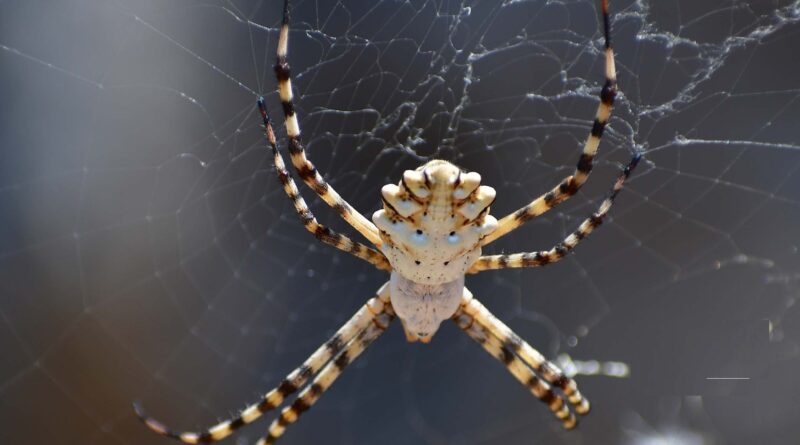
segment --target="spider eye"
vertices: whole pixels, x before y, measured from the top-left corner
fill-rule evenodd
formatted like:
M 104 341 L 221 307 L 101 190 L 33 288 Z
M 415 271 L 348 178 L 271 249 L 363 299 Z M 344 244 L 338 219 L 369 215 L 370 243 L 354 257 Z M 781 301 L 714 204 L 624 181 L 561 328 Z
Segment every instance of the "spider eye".
M 453 244 L 458 243 L 460 239 L 460 237 L 453 231 L 452 233 L 451 231 L 448 237 L 448 242 L 452 243 Z
M 417 228 L 416 233 L 417 235 L 421 235 L 423 234 L 422 230 L 418 229 Z

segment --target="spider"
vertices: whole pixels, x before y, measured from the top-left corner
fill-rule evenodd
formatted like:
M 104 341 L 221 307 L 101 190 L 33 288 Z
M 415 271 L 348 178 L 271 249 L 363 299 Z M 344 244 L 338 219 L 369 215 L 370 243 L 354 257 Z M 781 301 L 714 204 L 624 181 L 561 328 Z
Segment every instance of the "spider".
M 465 172 L 446 160 L 432 160 L 415 170 L 405 171 L 399 183 L 385 185 L 381 190 L 383 209 L 374 212 L 371 221 L 356 210 L 331 187 L 307 157 L 300 139 L 300 128 L 294 108 L 290 71 L 287 59 L 289 28 L 289 0 L 285 0 L 277 50 L 276 76 L 283 109 L 291 162 L 304 182 L 375 247 L 355 241 L 320 224 L 307 206 L 288 170 L 279 150 L 263 97 L 257 101 L 279 180 L 306 229 L 324 243 L 350 253 L 391 274 L 390 278 L 365 305 L 301 365 L 290 373 L 279 385 L 233 418 L 222 422 L 200 433 L 175 431 L 145 413 L 138 404 L 134 404 L 137 415 L 144 424 L 156 433 L 192 444 L 218 441 L 282 404 L 291 394 L 304 387 L 296 399 L 282 410 L 258 445 L 272 444 L 329 388 L 348 365 L 385 331 L 395 317 L 400 319 L 408 341 L 428 343 L 444 320 L 450 319 L 490 354 L 503 363 L 511 374 L 548 407 L 568 430 L 577 424 L 576 415 L 589 412 L 589 403 L 579 391 L 575 382 L 488 311 L 464 285 L 465 275 L 489 270 L 542 266 L 560 261 L 601 223 L 640 157 L 635 155 L 616 180 L 610 193 L 593 214 L 581 223 L 577 229 L 550 250 L 522 253 L 481 256 L 481 248 L 573 196 L 587 180 L 605 126 L 608 121 L 616 93 L 616 75 L 609 27 L 608 0 L 601 1 L 605 46 L 605 80 L 594 122 L 574 172 L 555 187 L 516 211 L 498 220 L 488 213 L 496 194 L 493 188 L 480 184 L 481 176 L 474 172 Z

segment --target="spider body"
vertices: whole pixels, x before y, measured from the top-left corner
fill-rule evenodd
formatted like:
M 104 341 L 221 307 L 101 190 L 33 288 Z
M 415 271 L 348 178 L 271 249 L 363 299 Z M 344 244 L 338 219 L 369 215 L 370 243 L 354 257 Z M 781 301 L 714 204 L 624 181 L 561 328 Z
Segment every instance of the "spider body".
M 406 278 L 398 272 L 392 272 L 390 279 L 390 300 L 394 311 L 402 323 L 408 342 L 420 341 L 428 344 L 443 321 L 451 318 L 458 308 L 461 302 L 464 290 L 464 275 L 452 281 L 438 284 L 421 284 Z
M 404 327 L 408 341 L 429 342 L 441 322 L 452 317 L 458 307 L 463 292 L 464 278 L 467 271 L 481 255 L 481 239 L 497 229 L 497 220 L 489 214 L 489 207 L 496 197 L 495 189 L 480 184 L 481 176 L 474 172 L 465 172 L 448 161 L 432 160 L 415 170 L 405 171 L 399 185 L 389 184 L 381 189 L 384 208 L 375 212 L 371 218 L 379 230 L 382 242 L 380 249 L 393 268 L 390 281 L 391 302 Z
M 300 126 L 295 112 L 287 54 L 289 31 L 289 1 L 285 1 L 277 51 L 276 74 L 292 164 L 300 178 L 373 246 L 356 241 L 319 223 L 304 201 L 280 153 L 263 98 L 258 103 L 278 178 L 305 228 L 322 242 L 345 251 L 391 274 L 389 280 L 343 326 L 275 387 L 232 419 L 226 420 L 201 432 L 177 432 L 145 413 L 137 403 L 135 410 L 141 421 L 158 434 L 192 444 L 213 442 L 223 439 L 281 404 L 300 389 L 298 397 L 282 410 L 256 445 L 271 445 L 330 387 L 347 366 L 386 330 L 395 317 L 400 317 L 408 340 L 428 342 L 444 320 L 449 319 L 508 369 L 509 373 L 546 405 L 568 430 L 577 424 L 576 414 L 586 414 L 590 407 L 574 381 L 487 310 L 464 285 L 465 275 L 489 270 L 544 266 L 561 260 L 602 223 L 619 191 L 641 157 L 636 153 L 612 186 L 610 194 L 578 228 L 549 250 L 482 256 L 482 247 L 507 234 L 574 195 L 586 181 L 616 95 L 616 74 L 611 46 L 607 0 L 601 0 L 605 49 L 605 83 L 600 92 L 600 103 L 574 173 L 526 205 L 497 221 L 488 211 L 496 195 L 493 188 L 481 185 L 479 173 L 465 172 L 445 160 L 433 160 L 413 171 L 405 171 L 400 182 L 382 187 L 383 208 L 374 213 L 370 222 L 333 189 L 308 159 L 300 139 Z

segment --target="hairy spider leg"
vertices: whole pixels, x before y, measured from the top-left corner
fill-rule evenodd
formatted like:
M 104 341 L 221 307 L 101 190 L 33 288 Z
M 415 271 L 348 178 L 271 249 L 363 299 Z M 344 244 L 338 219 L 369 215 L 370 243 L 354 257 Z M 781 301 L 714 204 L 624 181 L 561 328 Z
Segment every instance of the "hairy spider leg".
M 314 379 L 312 383 L 301 392 L 292 404 L 284 408 L 277 419 L 270 424 L 267 435 L 258 441 L 256 445 L 270 445 L 275 443 L 283 434 L 288 426 L 296 422 L 302 413 L 311 408 L 343 372 L 346 367 L 350 364 L 375 340 L 386 330 L 395 316 L 391 309 L 391 305 L 387 303 L 385 311 L 373 319 L 373 323 L 357 336 L 324 367 Z
M 275 170 L 286 194 L 291 201 L 296 212 L 307 231 L 311 233 L 319 240 L 338 249 L 349 253 L 370 263 L 380 270 L 391 271 L 391 266 L 385 256 L 380 252 L 337 232 L 319 223 L 302 197 L 293 179 L 287 169 L 283 157 L 277 147 L 275 136 L 263 97 L 258 99 L 258 107 L 261 114 L 267 139 L 272 151 Z
M 465 289 L 464 298 L 464 304 L 452 318 L 459 327 L 469 336 L 478 343 L 491 355 L 504 364 L 508 371 L 535 396 L 547 405 L 551 412 L 560 420 L 565 429 L 571 429 L 576 426 L 577 420 L 562 396 L 551 388 L 549 384 L 535 374 L 529 364 L 525 363 L 512 349 L 509 345 L 505 344 L 487 328 L 477 321 L 475 317 L 469 314 L 466 309 L 470 300 L 474 300 L 468 290 Z
M 333 358 L 342 352 L 351 341 L 375 323 L 376 318 L 390 310 L 389 301 L 388 282 L 379 289 L 377 296 L 372 298 L 363 306 L 327 341 L 321 346 L 300 366 L 294 370 L 274 389 L 266 393 L 260 401 L 247 407 L 237 416 L 209 428 L 203 432 L 183 432 L 174 430 L 147 414 L 137 402 L 133 405 L 139 419 L 151 430 L 163 436 L 172 438 L 188 444 L 209 443 L 224 439 L 240 428 L 255 421 L 268 411 L 280 406 L 287 397 L 295 392 L 313 377 Z
M 381 239 L 375 225 L 355 209 L 330 186 L 307 157 L 300 138 L 300 129 L 294 106 L 291 82 L 291 71 L 287 60 L 289 29 L 289 0 L 285 0 L 282 25 L 280 31 L 277 52 L 277 61 L 274 67 L 278 84 L 278 91 L 281 99 L 288 139 L 288 146 L 292 162 L 301 179 L 312 189 L 337 213 L 354 228 L 378 248 L 381 244 Z
M 529 267 L 538 267 L 554 263 L 562 259 L 571 251 L 595 229 L 602 224 L 618 193 L 623 187 L 626 180 L 641 159 L 641 154 L 636 154 L 618 177 L 608 197 L 603 201 L 595 212 L 581 223 L 578 228 L 557 245 L 549 250 L 521 253 L 481 256 L 471 267 L 467 273 L 475 273 L 488 270 Z
M 617 91 L 617 83 L 614 56 L 610 38 L 610 26 L 608 10 L 608 0 L 602 0 L 602 17 L 604 28 L 605 50 L 605 83 L 600 92 L 600 101 L 591 131 L 584 145 L 583 150 L 574 173 L 566 178 L 554 188 L 535 199 L 527 205 L 506 216 L 499 220 L 497 229 L 482 240 L 482 245 L 486 245 L 514 230 L 533 218 L 540 216 L 558 204 L 575 195 L 586 181 L 593 167 L 592 163 L 595 156 L 605 127 L 609 119 Z
M 507 348 L 520 358 L 526 365 L 532 368 L 550 384 L 560 389 L 566 396 L 578 414 L 585 414 L 589 412 L 590 405 L 577 388 L 577 383 L 569 377 L 556 365 L 548 360 L 538 351 L 531 346 L 515 333 L 506 325 L 496 317 L 467 290 L 465 290 L 460 308 L 463 313 L 473 318 L 474 322 L 478 324 L 498 340 L 503 346 Z

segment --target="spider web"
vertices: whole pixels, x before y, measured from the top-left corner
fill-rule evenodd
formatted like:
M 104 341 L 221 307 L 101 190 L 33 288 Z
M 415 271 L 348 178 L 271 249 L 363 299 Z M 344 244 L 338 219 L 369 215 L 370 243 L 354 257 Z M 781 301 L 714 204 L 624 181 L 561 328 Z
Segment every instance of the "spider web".
M 134 419 L 129 402 L 140 398 L 154 415 L 176 428 L 195 429 L 236 411 L 274 385 L 355 312 L 387 277 L 359 260 L 317 243 L 302 227 L 274 176 L 254 104 L 263 93 L 277 122 L 281 122 L 272 69 L 281 9 L 277 1 L 37 1 L 0 1 L 0 49 L 3 105 L 0 175 L 0 421 L 1 443 L 166 444 Z M 637 150 L 646 155 L 603 226 L 562 262 L 542 269 L 488 272 L 468 278 L 467 285 L 492 311 L 550 358 L 565 354 L 591 374 L 592 360 L 624 362 L 630 377 L 578 376 L 595 409 L 574 432 L 563 432 L 550 413 L 474 343 L 449 324 L 427 346 L 409 345 L 395 324 L 287 434 L 282 443 L 428 444 L 541 443 L 787 443 L 797 436 L 800 317 L 796 306 L 800 277 L 800 143 L 796 126 L 800 115 L 800 1 L 613 1 L 613 33 L 621 93 L 589 182 L 575 198 L 486 248 L 493 253 L 550 248 L 598 206 L 620 167 Z M 304 1 L 294 2 L 290 50 L 299 116 L 311 159 L 344 197 L 368 216 L 379 207 L 378 189 L 431 157 L 445 158 L 480 175 L 499 192 L 492 213 L 501 217 L 543 192 L 572 171 L 593 116 L 603 72 L 602 43 L 595 1 Z M 304 188 L 319 221 L 356 236 L 352 231 Z M 228 443 L 252 443 L 267 428 L 261 421 Z

